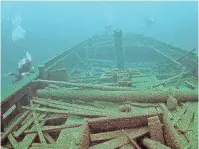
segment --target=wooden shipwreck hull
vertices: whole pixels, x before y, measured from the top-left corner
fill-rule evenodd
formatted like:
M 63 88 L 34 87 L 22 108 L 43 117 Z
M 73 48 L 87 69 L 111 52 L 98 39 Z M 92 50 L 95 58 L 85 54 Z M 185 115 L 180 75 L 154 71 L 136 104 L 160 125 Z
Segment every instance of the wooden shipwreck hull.
M 49 60 L 38 67 L 38 72 L 29 78 L 25 84 L 19 85 L 8 93 L 3 95 L 3 99 L 1 103 L 1 147 L 19 149 L 38 148 L 73 149 L 71 148 L 90 149 L 137 149 L 144 148 L 153 149 L 157 148 L 162 149 L 180 149 L 187 148 L 196 149 L 198 146 L 198 117 L 197 113 L 198 109 L 198 75 L 197 56 L 195 49 L 188 51 L 183 50 L 142 35 L 124 34 L 120 30 L 116 30 L 112 35 L 102 35 L 91 37 Z

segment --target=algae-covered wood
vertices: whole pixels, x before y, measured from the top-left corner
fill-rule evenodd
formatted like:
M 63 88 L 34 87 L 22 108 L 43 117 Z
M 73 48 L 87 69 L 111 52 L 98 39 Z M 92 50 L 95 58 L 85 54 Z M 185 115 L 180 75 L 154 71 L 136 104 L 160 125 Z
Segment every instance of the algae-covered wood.
M 2 136 L 2 146 L 6 148 L 79 148 L 83 149 L 102 148 L 118 148 L 122 149 L 127 148 L 172 148 L 179 149 L 188 147 L 197 148 L 197 133 L 198 119 L 197 115 L 198 93 L 198 89 L 197 76 L 195 72 L 197 69 L 197 56 L 194 52 L 195 50 L 186 51 L 144 36 L 124 33 L 122 38 L 114 40 L 114 36 L 109 35 L 97 36 L 87 39 L 61 54 L 42 64 L 38 72 L 29 78 L 31 79 L 21 86 L 16 85 L 16 89 L 10 92 L 1 103 L 5 117 L 1 117 L 4 122 Z M 5 113 L 10 110 L 10 106 L 15 106 L 18 113 L 24 113 L 15 120 L 16 114 L 8 114 L 7 118 Z M 123 57 L 119 56 L 122 51 Z M 11 116 L 11 121 L 5 121 L 10 118 Z M 114 61 L 116 56 L 117 62 Z

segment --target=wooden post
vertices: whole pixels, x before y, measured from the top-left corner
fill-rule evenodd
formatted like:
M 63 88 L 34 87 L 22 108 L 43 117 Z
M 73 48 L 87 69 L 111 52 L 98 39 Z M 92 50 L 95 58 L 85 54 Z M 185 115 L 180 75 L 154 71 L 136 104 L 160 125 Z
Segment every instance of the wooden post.
M 115 46 L 115 61 L 116 67 L 120 69 L 124 69 L 124 65 L 123 54 L 123 49 L 122 36 L 122 32 L 121 30 L 117 30 L 115 31 L 114 32 Z
M 162 125 L 160 121 L 158 116 L 155 116 L 151 117 L 147 119 L 148 123 L 148 125 L 150 132 L 150 136 L 152 140 L 159 142 L 163 144 L 165 143 L 164 140 L 162 129 Z
M 44 79 L 44 75 L 45 77 L 44 72 L 44 68 L 45 70 L 43 63 L 41 66 L 40 64 L 38 68 L 39 70 L 39 77 L 40 79 Z

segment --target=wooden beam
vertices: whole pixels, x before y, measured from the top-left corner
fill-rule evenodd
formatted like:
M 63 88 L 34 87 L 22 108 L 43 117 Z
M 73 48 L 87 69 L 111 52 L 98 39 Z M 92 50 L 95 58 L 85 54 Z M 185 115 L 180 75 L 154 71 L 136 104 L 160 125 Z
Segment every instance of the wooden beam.
M 19 126 L 20 123 L 29 115 L 31 111 L 29 110 L 27 111 L 20 116 L 6 131 L 7 132 L 4 132 L 1 138 L 1 141 L 5 139 L 17 126 Z
M 28 122 L 21 127 L 15 132 L 14 133 L 14 137 L 18 137 L 31 125 L 34 121 L 33 117 L 32 119 L 31 119 L 28 121 L 26 121 Z M 47 115 L 45 114 L 40 114 L 42 115 L 38 116 L 39 120 L 41 118 L 43 118 Z M 38 115 L 38 114 L 37 113 L 37 115 Z
M 43 89 L 37 91 L 37 95 L 42 98 L 45 98 L 52 97 L 55 99 L 68 99 L 73 100 L 92 101 L 115 101 L 113 102 L 120 101 L 118 102 L 125 101 L 129 101 L 145 103 L 149 103 L 166 102 L 170 94 L 171 95 L 179 101 L 177 102 L 188 101 L 198 101 L 198 95 L 197 91 L 177 90 L 165 91 L 167 90 L 159 91 L 120 91 L 114 92 L 116 91 L 111 91 L 107 92 L 105 91 L 81 90 L 70 90 L 66 89 L 58 90 L 47 90 Z
M 189 51 L 182 56 L 175 61 L 180 61 L 181 60 L 188 55 L 192 53 L 197 49 L 195 48 L 193 49 L 190 51 Z
M 142 141 L 145 146 L 149 149 L 172 149 L 169 147 L 165 146 L 165 145 L 153 140 L 148 138 L 144 138 Z
M 180 83 L 182 80 L 184 76 L 185 72 L 185 66 L 183 66 L 182 70 L 179 76 L 175 87 L 178 89 L 180 85 Z
M 165 140 L 165 141 L 168 146 L 169 147 L 173 149 L 175 148 L 176 149 L 183 149 L 183 147 L 179 140 L 180 138 L 174 127 L 166 114 L 164 114 L 162 118 L 162 121 L 164 125 L 163 126 L 163 132 Z
M 189 88 L 193 90 L 197 87 L 196 86 L 187 81 L 184 81 L 185 85 Z
M 174 117 L 165 105 L 164 103 L 161 103 L 160 106 L 164 112 L 169 118 L 170 120 L 174 118 Z
M 154 116 L 152 117 L 151 117 L 147 119 L 148 121 L 148 125 L 150 132 L 150 138 L 155 141 L 157 141 L 163 144 L 165 143 L 162 129 L 163 123 L 162 125 L 158 116 Z
M 43 102 L 44 103 L 51 103 L 55 105 L 61 105 L 67 107 L 69 107 L 68 110 L 75 110 L 73 109 L 82 110 L 87 110 L 97 112 L 97 111 L 99 112 L 103 112 L 103 110 L 97 108 L 85 106 L 84 105 L 72 104 L 65 102 L 63 102 L 55 100 L 48 99 L 42 98 L 35 98 L 33 101 L 33 102 L 38 103 L 39 103 L 39 104 Z
M 22 142 L 20 142 L 20 145 L 21 149 L 29 149 L 29 148 L 33 142 L 36 136 L 37 136 L 36 132 L 35 134 L 26 135 Z
M 89 128 L 93 130 L 96 130 L 104 132 L 105 131 L 115 130 L 123 128 L 132 128 L 146 126 L 147 124 L 147 118 L 154 116 L 156 116 L 156 115 L 160 117 L 162 116 L 162 113 L 160 112 L 148 112 L 150 113 L 142 114 L 133 114 L 135 115 L 129 114 L 128 116 L 128 114 L 120 116 L 108 117 L 104 117 L 89 119 L 88 122 Z M 110 125 L 111 124 L 113 125 Z
M 52 100 L 44 100 L 46 99 L 36 100 L 35 98 L 34 102 L 43 105 L 50 107 L 57 108 L 55 109 L 67 110 L 72 113 L 73 111 L 74 115 L 76 113 L 78 115 L 86 115 L 90 113 L 91 112 L 93 113 L 90 115 L 94 115 L 109 116 L 113 116 L 115 115 L 115 111 L 107 110 L 103 110 L 91 107 L 80 105 L 71 104 L 64 102 L 60 102 Z
M 54 113 L 61 114 L 72 115 L 87 116 L 95 117 L 108 116 L 112 116 L 108 113 L 105 115 L 104 115 L 100 113 L 85 113 L 87 112 L 82 113 L 82 111 L 77 111 L 73 110 L 75 111 L 61 110 L 49 108 L 35 108 L 35 111 L 45 112 L 50 113 Z M 26 106 L 22 106 L 22 108 L 32 110 L 34 110 L 30 107 Z
M 136 149 L 141 149 L 133 139 L 131 139 L 130 135 L 124 130 L 122 128 L 122 130 L 124 134 L 130 141 L 133 145 L 134 147 L 135 145 Z
M 45 144 L 37 143 L 33 143 L 31 149 L 48 149 L 46 148 L 51 149 L 55 149 L 56 148 L 56 144 Z
M 52 137 L 46 132 L 44 132 L 44 136 L 49 143 L 51 144 L 55 144 L 56 143 Z
M 103 141 L 112 139 L 122 135 L 124 135 L 122 131 L 123 130 L 115 130 L 117 131 L 101 132 L 103 133 L 90 134 L 90 138 L 92 142 L 99 141 Z M 144 126 L 142 127 L 134 128 L 130 129 L 126 129 L 124 130 L 128 133 L 133 133 L 137 134 L 138 133 L 144 129 L 146 129 L 148 128 Z
M 77 87 L 85 89 L 93 89 L 100 90 L 109 91 L 107 90 L 112 91 L 127 91 L 134 90 L 128 87 L 113 87 L 101 85 L 93 84 L 84 84 L 72 83 L 60 81 L 56 81 L 44 80 L 34 80 L 31 82 L 36 83 L 41 83 L 46 85 L 49 84 L 59 85 L 67 87 Z
M 150 47 L 155 51 L 162 55 L 163 56 L 168 59 L 175 64 L 179 66 L 181 66 L 181 64 L 172 58 L 162 52 L 153 46 L 148 44 L 149 46 Z
M 128 102 L 128 101 L 124 103 L 129 104 L 132 106 L 144 108 L 154 107 L 158 107 L 161 106 L 157 103 L 144 103 L 132 102 Z
M 8 138 L 14 149 L 21 149 L 19 144 L 15 139 L 11 133 L 8 135 Z
M 41 128 L 41 132 L 48 132 L 59 131 L 59 130 L 67 128 L 72 128 L 79 127 L 83 124 L 77 124 L 73 125 L 66 125 L 52 126 L 43 126 L 45 127 Z M 36 130 L 32 129 L 34 130 L 26 130 L 24 133 L 26 134 L 35 133 L 38 131 Z
M 194 130 L 192 135 L 191 136 L 191 148 L 194 149 L 198 149 L 198 112 L 196 109 L 194 112 L 193 124 L 194 128 L 193 130 Z
M 31 100 L 30 102 L 31 110 L 33 110 L 33 116 L 34 122 L 36 126 L 38 135 L 39 135 L 40 140 L 42 144 L 46 144 L 47 143 L 41 130 L 41 125 L 40 125 L 38 120 L 37 117 L 36 113 L 35 112 L 35 108 Z
M 181 76 L 182 75 L 180 72 L 180 74 L 173 76 L 164 80 L 160 81 L 160 83 L 158 83 L 152 86 L 152 88 L 159 87 L 157 86 L 165 85 L 172 82 L 173 81 Z M 187 74 L 187 72 L 184 72 L 183 75 Z
M 194 113 L 194 112 L 193 108 L 194 110 L 193 106 L 190 105 L 187 109 L 185 113 L 181 118 L 181 122 L 177 124 L 177 126 L 180 130 L 181 132 L 186 133 L 189 129 L 191 123 L 193 119 Z
M 120 136 L 116 138 L 110 140 L 103 143 L 98 144 L 91 147 L 88 148 L 90 149 L 98 149 L 113 148 L 117 148 L 121 147 L 126 144 L 130 143 L 130 141 L 127 137 L 123 135 L 124 136 Z M 139 137 L 144 135 L 150 131 L 147 129 L 142 129 L 144 130 L 137 132 L 139 133 L 130 133 L 128 134 L 131 139 L 135 139 Z
M 39 121 L 55 121 L 59 119 L 67 119 L 68 117 L 68 115 L 57 115 L 59 116 L 49 117 L 44 119 L 40 118 L 42 119 L 39 118 Z
M 173 120 L 172 121 L 173 126 L 175 126 L 179 119 L 182 118 L 182 117 L 186 111 L 187 109 L 190 105 L 190 103 L 186 102 L 185 104 L 175 116 Z
M 120 149 L 135 149 L 135 147 L 130 143 L 128 144 L 127 144 L 119 148 Z

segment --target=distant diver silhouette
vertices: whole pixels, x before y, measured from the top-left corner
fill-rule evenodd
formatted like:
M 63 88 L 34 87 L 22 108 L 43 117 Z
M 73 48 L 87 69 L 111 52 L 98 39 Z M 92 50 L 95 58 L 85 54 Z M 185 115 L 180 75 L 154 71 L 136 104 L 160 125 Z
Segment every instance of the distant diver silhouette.
M 13 20 L 12 18 L 13 29 L 12 34 L 12 38 L 13 42 L 14 42 L 21 39 L 25 39 L 25 37 L 26 31 L 22 28 L 21 24 L 22 20 L 21 16 L 18 14 Z
M 145 22 L 147 26 L 150 26 L 154 24 L 155 23 L 155 19 L 152 17 L 147 17 L 146 21 Z

